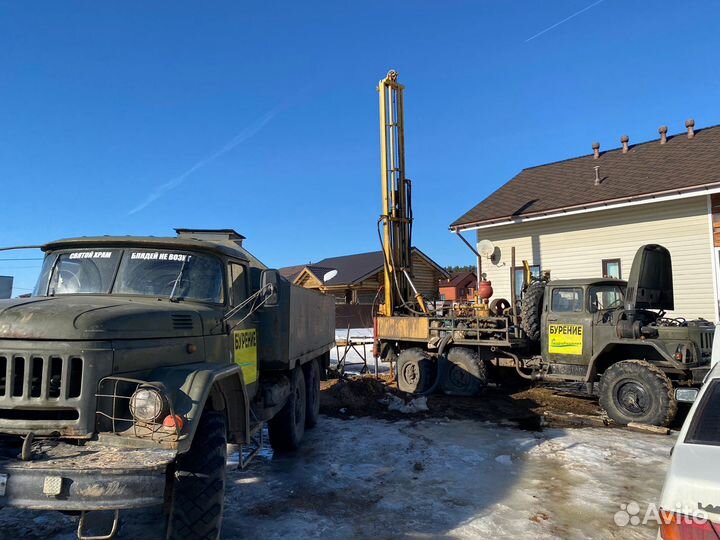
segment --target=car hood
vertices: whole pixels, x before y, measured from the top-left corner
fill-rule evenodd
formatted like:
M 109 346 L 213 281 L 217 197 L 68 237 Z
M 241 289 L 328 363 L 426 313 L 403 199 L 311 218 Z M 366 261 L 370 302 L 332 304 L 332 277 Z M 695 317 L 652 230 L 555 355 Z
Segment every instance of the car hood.
M 648 244 L 640 247 L 636 253 L 631 268 L 626 290 L 625 305 L 626 310 L 648 309 L 669 310 L 674 310 L 674 301 L 671 258 L 670 253 L 665 247 L 655 244 Z
M 152 338 L 199 336 L 203 334 L 203 322 L 198 309 L 166 300 L 104 296 L 90 296 L 68 295 L 64 296 L 29 298 L 0 301 L 0 339 L 90 340 Z
M 692 515 L 698 512 L 704 512 L 710 520 L 716 523 L 720 523 L 720 477 L 715 473 L 720 457 L 720 447 L 707 445 L 687 444 L 678 442 L 675 447 L 663 490 L 660 503 L 661 508 L 682 513 L 686 515 Z

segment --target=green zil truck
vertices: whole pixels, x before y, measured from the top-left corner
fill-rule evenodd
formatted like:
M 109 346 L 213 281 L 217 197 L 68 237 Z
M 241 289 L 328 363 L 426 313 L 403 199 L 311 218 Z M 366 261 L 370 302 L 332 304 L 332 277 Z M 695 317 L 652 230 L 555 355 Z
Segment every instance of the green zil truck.
M 701 384 L 710 367 L 715 325 L 703 319 L 689 320 L 667 316 L 674 307 L 671 255 L 662 245 L 650 244 L 640 247 L 635 256 L 628 281 L 604 278 L 554 280 L 540 279 L 527 283 L 519 313 L 506 300 L 497 299 L 490 304 L 490 316 L 481 317 L 455 311 L 442 315 L 406 318 L 401 333 L 394 329 L 400 325 L 388 324 L 378 317 L 380 355 L 391 360 L 397 359 L 398 388 L 410 393 L 426 393 L 441 390 L 449 394 L 473 395 L 477 393 L 492 374 L 501 375 L 508 368 L 528 380 L 585 383 L 590 391 L 597 389 L 600 404 L 615 423 L 624 424 L 634 422 L 661 425 L 671 424 L 677 412 L 677 403 Z
M 263 265 L 242 246 L 243 237 L 232 230 L 177 230 L 177 237 L 87 237 L 55 241 L 44 246 L 45 258 L 35 291 L 30 297 L 0 302 L 0 506 L 79 513 L 78 538 L 88 538 L 86 512 L 96 510 L 114 510 L 112 529 L 105 537 L 116 535 L 121 510 L 164 504 L 167 539 L 218 539 L 221 532 L 227 445 L 239 445 L 244 461 L 261 447 L 265 424 L 275 451 L 297 450 L 305 430 L 318 422 L 320 381 L 325 375 L 334 338 L 334 299 L 293 285 Z

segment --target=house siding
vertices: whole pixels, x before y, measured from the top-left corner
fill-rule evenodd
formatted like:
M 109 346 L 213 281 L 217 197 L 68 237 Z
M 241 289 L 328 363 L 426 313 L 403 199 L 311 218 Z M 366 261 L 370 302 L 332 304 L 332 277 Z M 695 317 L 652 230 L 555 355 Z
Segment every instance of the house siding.
M 716 307 L 711 230 L 708 213 L 708 196 L 700 196 L 674 201 L 648 204 L 515 224 L 479 229 L 477 240 L 491 240 L 496 247 L 494 260 L 482 259 L 482 271 L 493 284 L 495 298 L 510 298 L 511 260 L 511 247 L 516 247 L 516 267 L 521 266 L 523 260 L 541 267 L 541 271 L 551 271 L 551 279 L 569 279 L 602 276 L 602 259 L 621 259 L 621 278 L 627 280 L 636 250 L 643 244 L 658 243 L 668 248 L 672 256 L 675 309 L 670 316 L 716 320 Z

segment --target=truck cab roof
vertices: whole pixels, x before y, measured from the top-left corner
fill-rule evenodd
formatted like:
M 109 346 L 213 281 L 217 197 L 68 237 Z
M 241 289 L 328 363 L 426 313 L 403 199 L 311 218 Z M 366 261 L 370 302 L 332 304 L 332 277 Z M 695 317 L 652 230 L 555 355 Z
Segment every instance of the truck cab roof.
M 552 280 L 548 282 L 548 286 L 558 287 L 556 286 L 565 287 L 582 287 L 594 285 L 617 285 L 623 287 L 627 286 L 627 281 L 613 278 L 582 278 L 580 279 L 568 279 Z
M 183 249 L 187 250 L 211 252 L 246 261 L 252 266 L 262 269 L 268 268 L 242 246 L 243 236 L 230 229 L 212 230 L 206 230 L 176 229 L 178 236 L 174 237 L 132 236 L 93 236 L 62 239 L 47 243 L 41 249 L 46 252 L 64 249 L 89 248 L 107 246 L 115 246 L 120 247 L 133 246 L 145 248 L 168 249 Z

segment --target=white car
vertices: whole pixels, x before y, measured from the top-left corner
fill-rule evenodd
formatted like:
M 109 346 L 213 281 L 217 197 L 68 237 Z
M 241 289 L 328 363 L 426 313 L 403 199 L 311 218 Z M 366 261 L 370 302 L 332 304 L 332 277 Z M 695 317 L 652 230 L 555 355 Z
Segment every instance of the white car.
M 672 458 L 660 500 L 660 512 L 661 522 L 658 538 L 664 540 L 720 540 L 720 352 L 718 326 L 716 328 L 711 371 L 707 374 L 702 389 L 678 389 L 677 398 L 681 401 L 695 401 L 684 423 L 672 452 Z

